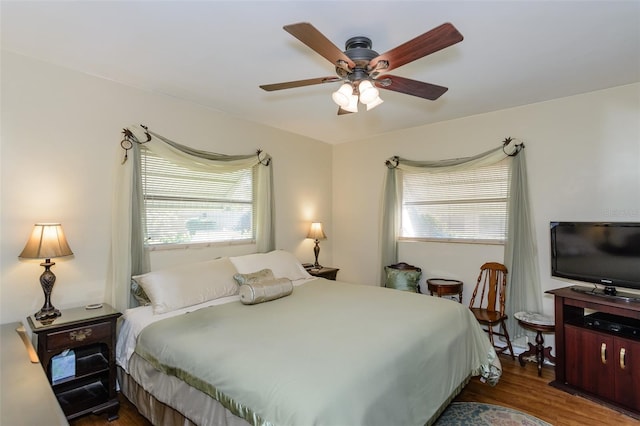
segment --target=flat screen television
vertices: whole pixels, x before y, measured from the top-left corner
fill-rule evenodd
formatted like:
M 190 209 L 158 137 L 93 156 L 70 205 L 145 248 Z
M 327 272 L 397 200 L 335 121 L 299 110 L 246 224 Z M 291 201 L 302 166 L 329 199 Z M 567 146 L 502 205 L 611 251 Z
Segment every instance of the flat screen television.
M 627 296 L 631 295 L 618 292 L 617 287 L 640 290 L 640 223 L 620 222 L 550 222 L 551 238 L 551 275 L 564 278 L 603 285 L 603 290 L 597 287 L 589 291 L 597 294 Z M 640 300 L 640 295 L 631 294 L 632 300 Z

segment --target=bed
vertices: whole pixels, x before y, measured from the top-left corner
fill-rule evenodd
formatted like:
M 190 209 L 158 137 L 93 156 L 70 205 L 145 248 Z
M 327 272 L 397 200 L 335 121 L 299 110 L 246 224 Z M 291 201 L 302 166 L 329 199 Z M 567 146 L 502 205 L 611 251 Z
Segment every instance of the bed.
M 153 424 L 183 424 L 231 426 L 264 425 L 431 425 L 472 376 L 478 375 L 493 385 L 499 380 L 501 369 L 493 347 L 467 307 L 451 300 L 379 287 L 361 285 L 310 277 L 291 253 L 276 251 L 270 253 L 231 257 L 148 274 L 137 279 L 144 293 L 143 306 L 129 309 L 122 315 L 116 350 L 120 390 Z M 293 290 L 259 303 L 246 304 L 244 289 L 263 285 L 253 275 L 266 270 L 277 280 L 287 279 Z

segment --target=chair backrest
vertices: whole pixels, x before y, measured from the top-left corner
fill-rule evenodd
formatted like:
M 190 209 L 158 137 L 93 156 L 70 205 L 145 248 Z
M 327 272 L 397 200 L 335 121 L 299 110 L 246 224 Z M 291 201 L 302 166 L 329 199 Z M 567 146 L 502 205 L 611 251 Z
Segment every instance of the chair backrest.
M 390 268 L 402 270 L 414 270 L 420 272 L 421 272 L 421 268 L 408 264 L 404 262 L 400 262 L 392 265 L 387 266 Z
M 400 262 L 392 265 L 386 266 L 385 269 L 386 274 L 385 287 L 420 293 L 419 282 L 421 275 L 421 268 L 408 264 L 404 262 Z
M 503 315 L 505 310 L 507 269 L 503 264 L 495 262 L 487 262 L 481 266 L 477 282 L 470 301 L 469 307 L 474 308 L 483 308 L 492 311 L 497 311 Z

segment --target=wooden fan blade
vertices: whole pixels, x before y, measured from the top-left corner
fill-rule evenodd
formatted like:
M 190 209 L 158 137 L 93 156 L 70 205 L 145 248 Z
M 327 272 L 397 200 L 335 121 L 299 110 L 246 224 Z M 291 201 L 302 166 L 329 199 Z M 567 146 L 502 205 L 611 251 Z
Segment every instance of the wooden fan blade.
M 446 92 L 448 88 L 432 84 L 397 76 L 388 75 L 384 75 L 384 77 L 374 81 L 377 87 L 419 97 L 431 100 L 436 100 Z
M 334 82 L 342 80 L 338 77 L 334 76 L 335 77 L 327 77 L 317 78 L 295 81 L 286 82 L 274 84 L 260 85 L 259 87 L 266 91 L 273 91 L 286 89 L 306 86 Z
M 345 110 L 341 107 L 339 107 L 337 114 L 338 115 L 343 115 L 350 114 L 353 112 Z
M 348 67 L 347 71 L 355 67 L 355 63 L 336 46 L 320 32 L 309 23 L 303 22 L 294 24 L 286 25 L 282 28 L 316 52 L 331 62 L 334 66 L 345 67 L 340 64 L 345 62 Z
M 386 72 L 450 46 L 463 40 L 463 37 L 453 25 L 449 23 L 445 23 L 439 26 L 372 59 L 369 63 L 369 69 L 373 70 L 378 62 L 383 61 L 387 61 L 389 65 L 386 69 L 382 69 L 381 72 Z

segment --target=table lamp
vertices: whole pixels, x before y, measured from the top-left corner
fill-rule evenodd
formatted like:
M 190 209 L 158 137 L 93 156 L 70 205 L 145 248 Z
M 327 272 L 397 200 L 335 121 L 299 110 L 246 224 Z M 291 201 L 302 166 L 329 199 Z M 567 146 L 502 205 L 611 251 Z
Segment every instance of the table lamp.
M 51 294 L 56 278 L 54 274 L 50 269 L 56 262 L 51 262 L 51 258 L 61 257 L 73 255 L 65 236 L 61 224 L 57 223 L 40 223 L 35 224 L 31 235 L 19 257 L 30 259 L 47 259 L 39 265 L 44 266 L 45 270 L 40 277 L 40 281 L 45 297 L 45 301 L 41 309 L 34 315 L 36 319 L 40 321 L 54 318 L 61 315 L 60 311 L 51 304 Z
M 318 222 L 311 223 L 311 226 L 307 238 L 315 240 L 315 244 L 314 249 L 315 259 L 314 268 L 318 269 L 322 267 L 318 262 L 318 258 L 320 250 L 319 245 L 319 240 L 323 240 L 327 238 L 322 228 L 322 223 Z

